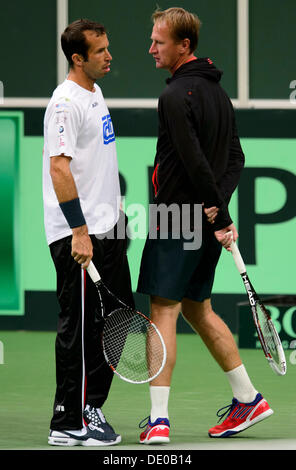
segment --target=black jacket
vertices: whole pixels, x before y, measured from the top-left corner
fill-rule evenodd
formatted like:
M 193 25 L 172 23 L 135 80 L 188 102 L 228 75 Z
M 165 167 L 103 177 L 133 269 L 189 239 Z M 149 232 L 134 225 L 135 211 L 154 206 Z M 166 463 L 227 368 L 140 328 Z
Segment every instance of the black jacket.
M 169 205 L 173 203 L 184 204 L 204 203 L 205 207 L 217 206 L 220 210 L 212 229 L 218 230 L 227 226 L 232 222 L 228 212 L 228 206 L 231 196 L 238 184 L 241 171 L 244 165 L 244 155 L 242 151 L 237 133 L 233 108 L 230 99 L 219 83 L 222 73 L 213 64 L 210 59 L 201 58 L 182 65 L 171 78 L 167 79 L 167 85 L 160 97 L 158 106 L 159 122 L 159 131 L 153 176 L 154 194 L 154 202 L 158 204 L 163 203 Z

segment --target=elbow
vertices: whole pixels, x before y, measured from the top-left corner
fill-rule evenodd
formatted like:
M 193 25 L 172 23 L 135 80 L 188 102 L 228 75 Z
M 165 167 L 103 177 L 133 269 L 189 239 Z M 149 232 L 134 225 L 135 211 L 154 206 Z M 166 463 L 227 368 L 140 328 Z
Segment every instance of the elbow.
M 70 161 L 71 159 L 67 157 L 60 156 L 58 157 L 51 157 L 50 164 L 50 175 L 53 180 L 62 176 L 63 176 L 67 175 L 70 171 Z
M 52 179 L 53 181 L 56 178 L 59 172 L 56 167 L 55 168 L 52 164 L 50 167 L 50 171 L 49 172 Z

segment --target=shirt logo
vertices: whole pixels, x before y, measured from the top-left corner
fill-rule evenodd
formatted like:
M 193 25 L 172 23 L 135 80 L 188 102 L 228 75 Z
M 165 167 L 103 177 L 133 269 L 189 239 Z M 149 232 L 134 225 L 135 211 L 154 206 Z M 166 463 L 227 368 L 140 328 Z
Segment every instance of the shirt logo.
M 110 114 L 107 115 L 102 117 L 103 127 L 103 133 L 104 145 L 107 145 L 112 142 L 115 141 L 115 136 L 112 122 Z

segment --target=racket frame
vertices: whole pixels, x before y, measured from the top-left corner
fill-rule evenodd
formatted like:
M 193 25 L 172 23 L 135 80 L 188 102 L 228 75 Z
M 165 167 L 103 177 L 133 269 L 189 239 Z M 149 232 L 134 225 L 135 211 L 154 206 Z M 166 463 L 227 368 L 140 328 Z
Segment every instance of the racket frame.
M 104 329 L 103 332 L 102 342 L 103 344 L 103 353 L 106 361 L 109 366 L 115 374 L 123 380 L 129 383 L 136 384 L 141 384 L 148 383 L 155 379 L 162 371 L 165 365 L 167 356 L 166 347 L 162 336 L 154 323 L 145 315 L 141 312 L 135 310 L 133 314 L 142 316 L 154 329 L 158 335 L 163 349 L 163 357 L 161 366 L 158 370 L 153 376 L 148 378 L 149 379 L 135 381 L 124 376 L 117 371 L 114 367 L 109 360 L 107 355 L 105 351 L 104 340 Z M 105 318 L 111 317 L 114 313 L 112 312 Z
M 153 376 L 143 380 L 136 381 L 128 378 L 119 373 L 116 369 L 110 362 L 106 353 L 104 343 L 104 334 L 105 326 L 103 327 L 102 342 L 102 347 L 105 360 L 108 365 L 115 374 L 123 380 L 130 383 L 135 384 L 141 384 L 148 383 L 155 379 L 162 371 L 164 367 L 166 362 L 167 354 L 166 347 L 162 336 L 155 324 L 145 315 L 141 312 L 133 309 L 127 305 L 115 296 L 107 287 L 103 282 L 100 275 L 93 262 L 91 260 L 89 265 L 86 269 L 92 280 L 96 286 L 99 295 L 102 318 L 105 322 L 108 317 L 111 317 L 114 312 L 110 312 L 106 317 L 103 311 L 105 311 L 102 297 L 101 292 L 102 287 L 114 298 L 121 304 L 123 308 L 127 308 L 131 310 L 136 315 L 140 315 L 153 327 L 159 338 L 162 346 L 163 352 L 163 357 L 161 366 L 158 370 Z
M 230 247 L 234 261 L 242 279 L 246 291 L 248 295 L 249 304 L 251 309 L 253 318 L 258 335 L 259 340 L 263 351 L 273 371 L 278 375 L 285 375 L 287 370 L 285 354 L 282 345 L 280 338 L 269 313 L 253 287 L 248 276 L 245 265 L 237 245 L 233 240 Z M 272 330 L 280 363 L 279 365 L 275 362 L 270 352 L 270 350 L 264 338 L 256 308 L 257 303 L 259 305 L 268 323 L 268 327 Z

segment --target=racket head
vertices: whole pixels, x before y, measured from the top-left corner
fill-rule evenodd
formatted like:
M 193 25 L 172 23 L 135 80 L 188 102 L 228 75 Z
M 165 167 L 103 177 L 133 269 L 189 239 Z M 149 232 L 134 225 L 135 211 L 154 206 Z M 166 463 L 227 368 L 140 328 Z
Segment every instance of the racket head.
M 271 367 L 277 375 L 285 375 L 287 370 L 285 354 L 282 346 L 280 338 L 276 329 L 271 319 L 270 315 L 268 311 L 262 302 L 259 298 L 257 298 L 253 310 L 253 314 L 258 334 L 262 347 Z
M 138 384 L 148 383 L 157 377 L 163 369 L 166 361 L 166 348 L 162 337 L 156 326 L 152 323 L 150 319 L 140 312 L 131 308 L 127 307 L 118 308 L 109 314 L 105 319 L 102 339 L 103 343 L 103 349 L 106 361 L 114 372 L 122 379 L 129 383 Z

